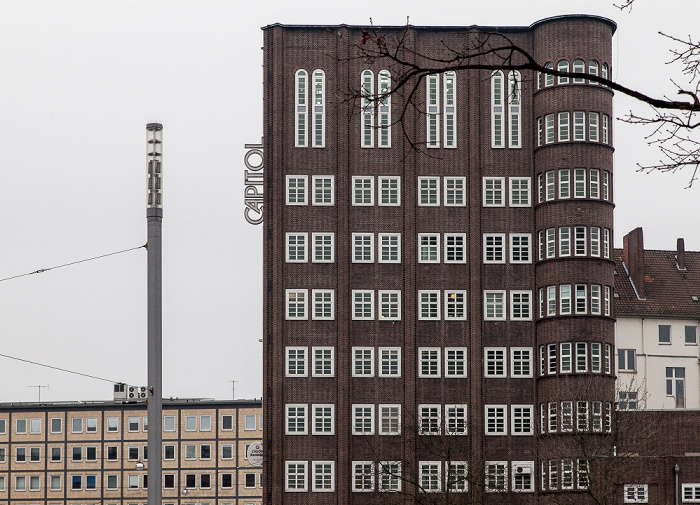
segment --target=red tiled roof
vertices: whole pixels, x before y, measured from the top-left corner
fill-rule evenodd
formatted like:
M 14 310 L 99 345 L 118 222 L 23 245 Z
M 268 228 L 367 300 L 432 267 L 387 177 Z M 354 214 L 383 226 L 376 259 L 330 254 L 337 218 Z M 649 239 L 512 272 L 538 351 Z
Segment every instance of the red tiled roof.
M 615 273 L 615 292 L 614 305 L 616 315 L 621 316 L 625 315 L 694 318 L 700 318 L 700 252 L 685 251 L 686 271 L 679 271 L 676 264 L 676 251 L 644 250 L 644 270 L 646 299 L 639 301 L 626 271 L 622 264 L 623 249 L 614 249 Z M 692 296 L 697 297 L 699 301 L 693 301 Z

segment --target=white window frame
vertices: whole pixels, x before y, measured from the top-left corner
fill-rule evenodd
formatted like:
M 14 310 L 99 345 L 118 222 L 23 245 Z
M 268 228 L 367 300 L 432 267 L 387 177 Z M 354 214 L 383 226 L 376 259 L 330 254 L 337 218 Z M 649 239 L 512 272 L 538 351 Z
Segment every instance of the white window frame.
M 444 376 L 447 378 L 463 378 L 467 376 L 467 347 L 444 347 Z
M 312 320 L 335 320 L 335 313 L 334 290 L 312 289 L 312 306 L 313 304 Z
M 286 256 L 286 263 L 307 263 L 308 259 L 308 253 L 309 249 L 308 244 L 308 233 L 304 232 L 285 232 Z M 293 259 L 290 251 L 294 248 L 295 253 Z M 295 239 L 295 243 L 291 244 L 291 239 Z M 301 238 L 302 243 L 298 243 Z M 299 259 L 300 255 L 304 258 Z
M 573 111 L 573 120 L 572 122 L 573 126 L 572 130 L 573 134 L 573 141 L 586 141 L 586 130 L 585 117 L 586 115 L 584 111 Z
M 401 176 L 378 176 L 378 197 L 377 206 L 401 206 Z M 395 188 L 393 187 L 395 182 Z M 395 201 L 393 201 L 395 195 Z M 385 196 L 387 197 L 385 201 Z
M 378 319 L 381 321 L 396 321 L 401 320 L 401 290 L 378 290 L 377 296 L 378 298 Z
M 506 264 L 506 233 L 483 233 L 483 264 Z
M 375 359 L 373 347 L 368 347 L 352 346 L 352 377 L 374 377 L 374 363 Z
M 511 461 L 512 470 L 511 474 L 512 474 L 511 490 L 515 493 L 531 493 L 535 491 L 535 480 L 534 461 Z M 527 487 L 521 487 L 522 484 L 518 483 L 521 477 L 526 475 L 530 475 L 529 484 Z
M 510 374 L 511 378 L 532 378 L 534 373 L 533 364 L 533 347 L 510 347 Z M 517 364 L 519 367 L 515 368 Z
M 522 137 L 521 133 L 522 127 L 521 113 L 522 107 L 522 79 L 521 74 L 518 70 L 513 70 L 508 73 L 508 96 L 506 101 L 508 108 L 508 121 L 509 125 L 508 136 L 508 148 L 522 148 L 522 143 L 521 141 Z
M 375 425 L 374 421 L 375 407 L 373 404 L 352 404 L 352 435 L 374 435 L 375 431 Z M 370 423 L 365 423 L 368 419 Z
M 418 206 L 430 206 L 435 207 L 440 206 L 440 177 L 432 176 L 419 176 L 418 179 L 417 191 L 418 197 Z
M 334 357 L 334 347 L 330 346 L 316 346 L 311 348 L 311 352 L 312 364 L 311 369 L 312 373 L 312 377 L 334 377 L 335 368 Z M 326 372 L 326 362 L 330 362 L 330 367 L 328 372 Z M 317 357 L 317 352 L 321 352 L 321 357 Z M 330 353 L 329 357 L 324 356 L 326 353 Z
M 508 461 L 485 461 L 485 489 L 487 493 L 492 492 L 508 492 Z
M 648 484 L 625 484 L 623 488 L 624 503 L 648 503 Z M 698 496 L 698 500 L 689 501 L 685 499 L 685 485 L 683 485 L 682 502 L 685 503 L 691 503 L 700 502 L 700 495 Z
M 312 435 L 335 435 L 335 404 L 311 404 L 311 419 Z M 330 420 L 330 428 L 327 430 L 325 426 L 328 420 Z
M 352 461 L 352 492 L 373 492 L 375 487 L 375 463 L 372 461 Z
M 378 148 L 391 148 L 391 96 L 390 92 L 391 88 L 391 75 L 388 70 L 384 69 L 378 72 L 377 85 L 378 89 L 377 104 L 376 104 L 378 135 Z
M 303 206 L 308 205 L 308 175 L 286 175 L 286 205 L 295 206 Z M 296 187 L 293 193 L 290 187 L 290 181 L 295 181 Z M 303 187 L 299 186 L 300 181 L 303 181 Z M 293 194 L 295 196 L 294 201 L 290 198 Z
M 441 378 L 441 348 L 437 347 L 418 347 L 418 378 Z
M 509 253 L 510 257 L 510 263 L 515 264 L 528 264 L 532 263 L 532 234 L 528 233 L 510 233 L 509 237 L 510 247 Z
M 509 183 L 510 199 L 509 203 L 510 207 L 531 207 L 531 177 L 509 177 Z
M 431 148 L 440 148 L 440 85 L 439 74 L 429 74 L 426 78 L 426 147 Z
M 566 142 L 570 141 L 570 129 L 569 112 L 558 112 L 558 142 Z
M 377 259 L 378 263 L 401 263 L 401 233 L 377 233 Z M 384 253 L 388 252 L 389 259 L 384 259 Z M 390 242 L 387 244 L 383 243 L 386 239 Z M 395 254 L 396 258 L 391 260 L 391 257 Z M 391 243 L 395 241 L 395 244 Z
M 401 492 L 402 488 L 402 484 L 401 461 L 379 461 L 378 476 L 378 492 Z
M 441 295 L 440 290 L 418 290 L 418 320 L 441 320 L 440 301 Z
M 504 72 L 497 70 L 491 74 L 491 148 L 505 148 L 505 142 L 506 123 L 505 119 L 505 105 L 506 101 L 505 92 L 505 81 Z
M 308 415 L 308 404 L 285 404 L 285 435 L 289 435 L 293 436 L 300 435 L 308 435 L 309 420 Z M 290 422 L 293 421 L 295 429 L 290 429 Z M 300 420 L 303 425 L 299 428 Z
M 505 207 L 506 198 L 505 197 L 505 177 L 482 177 L 483 193 L 482 195 L 484 207 Z
M 285 492 L 304 492 L 308 491 L 308 461 L 285 461 Z M 294 476 L 299 476 L 294 479 L 294 484 L 292 487 L 292 480 L 289 478 L 293 475 L 289 472 L 293 466 L 295 470 Z M 299 485 L 299 481 L 301 481 L 301 485 Z
M 484 347 L 484 377 L 489 378 L 506 378 L 508 373 L 507 362 L 507 347 Z
M 545 144 L 550 144 L 555 142 L 555 114 L 546 114 L 545 117 Z
M 312 473 L 312 492 L 335 492 L 335 461 L 311 461 Z
M 378 365 L 377 374 L 378 377 L 401 377 L 401 347 L 379 347 L 377 350 Z M 386 362 L 389 372 L 384 372 L 385 366 L 384 366 Z
M 485 435 L 490 436 L 503 436 L 508 435 L 508 409 L 506 404 L 488 404 L 484 406 Z
M 401 404 L 380 404 L 378 407 L 378 435 L 396 436 L 401 434 L 402 419 L 401 412 Z
M 559 169 L 558 174 L 558 199 L 569 199 L 571 196 L 571 173 L 570 169 Z
M 353 206 L 374 206 L 374 176 L 368 176 L 352 176 L 351 201 Z M 369 182 L 369 187 L 364 186 Z
M 510 319 L 513 321 L 532 321 L 533 305 L 532 291 L 522 290 L 510 290 Z
M 285 320 L 308 320 L 308 314 L 309 296 L 308 289 L 285 289 Z M 303 295 L 301 301 L 295 300 L 295 304 L 301 305 L 301 310 L 296 310 L 296 309 L 300 308 L 295 305 L 296 308 L 292 316 L 291 310 L 292 306 L 291 295 Z
M 484 320 L 489 321 L 505 321 L 507 312 L 506 291 L 504 290 L 484 290 Z
M 302 346 L 287 346 L 285 349 L 285 377 L 308 377 L 308 347 Z M 291 363 L 292 359 L 295 363 L 295 369 L 296 371 L 299 367 L 298 363 L 303 363 L 303 373 L 293 373 L 293 369 L 291 367 Z M 290 351 L 294 351 L 296 355 L 292 358 L 290 356 Z M 303 356 L 298 355 L 301 352 Z
M 440 233 L 418 233 L 418 263 L 440 263 Z M 427 243 L 425 245 L 422 241 L 426 239 Z
M 445 432 L 446 435 L 468 435 L 468 404 L 447 404 L 444 406 Z
M 374 250 L 375 246 L 374 241 L 374 233 L 351 233 L 352 243 L 352 263 L 374 263 Z
M 334 243 L 334 232 L 313 232 L 311 242 L 309 249 L 309 255 L 311 258 L 312 263 L 333 263 L 335 258 Z M 330 259 L 325 259 L 326 248 L 329 248 Z M 321 249 L 323 255 L 317 255 L 319 246 Z M 324 244 L 330 236 L 330 245 Z M 317 244 L 317 240 L 321 242 L 321 244 Z
M 370 70 L 366 69 L 361 74 L 361 126 L 361 130 L 360 135 L 362 148 L 374 148 L 374 114 L 375 110 L 374 91 L 374 73 Z
M 444 206 L 449 207 L 466 207 L 466 177 L 461 177 L 445 176 L 443 182 L 443 194 Z
M 352 320 L 373 320 L 375 307 L 374 299 L 374 290 L 352 290 Z M 361 310 L 358 314 L 358 302 L 362 306 Z M 358 297 L 362 297 L 362 299 L 358 301 Z M 368 307 L 370 311 L 367 311 Z
M 465 233 L 444 233 L 444 250 L 443 261 L 447 264 L 466 264 L 466 255 L 467 239 Z
M 334 175 L 312 175 L 312 206 L 333 206 L 335 203 L 335 192 Z M 317 188 L 317 184 L 320 180 L 321 185 L 320 192 L 321 198 L 317 198 L 319 195 L 319 188 Z M 326 181 L 330 181 L 330 187 L 328 188 L 324 187 Z M 330 197 L 329 200 L 325 202 L 328 193 Z
M 445 320 L 466 320 L 467 316 L 467 294 L 466 290 L 444 290 L 444 316 Z
M 308 72 L 303 69 L 298 69 L 295 73 L 295 85 L 294 89 L 295 103 L 295 128 L 294 133 L 295 147 L 307 147 L 308 143 L 308 91 L 309 85 Z
M 418 465 L 419 469 L 419 483 L 418 485 L 421 492 L 428 493 L 438 493 L 442 491 L 442 475 L 441 462 L 437 461 L 419 461 Z

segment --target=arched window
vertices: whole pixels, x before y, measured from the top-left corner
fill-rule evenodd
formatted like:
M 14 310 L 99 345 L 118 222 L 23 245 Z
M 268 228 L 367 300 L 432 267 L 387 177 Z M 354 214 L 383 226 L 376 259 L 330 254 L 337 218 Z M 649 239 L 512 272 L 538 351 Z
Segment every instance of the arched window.
M 373 101 L 374 75 L 371 70 L 366 70 L 362 72 L 361 83 L 362 108 L 361 119 L 361 147 L 374 147 L 374 105 Z
M 557 70 L 561 72 L 568 72 L 569 70 L 569 65 L 568 61 L 564 60 L 560 60 L 557 66 Z M 558 79 L 558 84 L 568 84 L 569 80 L 569 78 L 564 76 L 559 76 Z
M 491 114 L 492 148 L 500 148 L 504 147 L 504 116 L 503 112 L 504 106 L 504 77 L 502 71 L 494 71 L 491 77 Z
M 554 76 L 550 74 L 545 74 L 544 81 L 544 85 L 547 86 L 553 86 L 554 84 Z M 545 68 L 554 70 L 553 69 L 553 63 L 549 62 L 545 63 Z
M 605 63 L 603 63 L 601 67 L 601 77 L 605 79 L 609 79 L 609 69 L 607 64 Z
M 521 110 L 522 92 L 521 87 L 522 81 L 520 72 L 516 71 L 511 71 L 508 75 L 508 103 L 510 131 L 509 140 L 509 147 L 514 148 L 521 148 Z
M 599 66 L 597 61 L 593 60 L 592 59 L 589 63 L 589 72 L 587 72 L 591 75 L 595 75 L 595 76 L 599 75 Z M 590 80 L 589 79 L 589 83 L 592 84 L 597 85 L 598 83 L 594 81 Z
M 381 70 L 378 75 L 379 77 L 379 91 L 378 113 L 379 135 L 379 147 L 391 147 L 391 97 L 389 93 L 391 89 L 391 78 L 389 70 Z
M 444 108 L 443 112 L 444 116 L 444 147 L 449 148 L 456 147 L 456 96 L 455 92 L 456 80 L 456 75 L 454 71 L 450 71 L 444 73 Z
M 439 96 L 439 74 L 432 74 L 427 76 L 426 83 L 426 105 L 427 127 L 427 147 L 431 148 L 435 148 L 439 147 L 439 128 L 439 109 L 440 105 Z
M 313 72 L 313 147 L 325 147 L 325 74 L 323 70 L 318 69 Z
M 295 73 L 295 147 L 307 147 L 307 127 L 308 109 L 307 98 L 308 74 L 305 70 L 301 69 Z
M 576 59 L 573 63 L 573 73 L 585 73 L 585 62 L 581 59 Z M 573 78 L 573 82 L 578 84 L 585 83 L 585 78 L 580 77 Z

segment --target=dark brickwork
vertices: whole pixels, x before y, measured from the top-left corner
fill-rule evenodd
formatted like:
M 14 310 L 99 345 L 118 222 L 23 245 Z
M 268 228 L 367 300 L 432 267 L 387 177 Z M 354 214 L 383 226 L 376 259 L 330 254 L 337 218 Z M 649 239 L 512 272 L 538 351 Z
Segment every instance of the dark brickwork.
M 313 27 L 272 25 L 264 28 L 265 150 L 265 218 L 264 271 L 265 293 L 264 387 L 266 462 L 265 504 L 360 504 L 384 502 L 387 495 L 375 492 L 353 492 L 352 461 L 402 461 L 405 478 L 412 481 L 419 461 L 434 461 L 437 441 L 449 443 L 451 461 L 468 461 L 473 480 L 463 500 L 477 500 L 483 491 L 485 461 L 505 461 L 508 466 L 508 503 L 588 502 L 586 490 L 541 488 L 540 463 L 583 457 L 575 433 L 541 431 L 540 404 L 585 401 L 591 438 L 610 439 L 606 427 L 594 434 L 598 406 L 607 406 L 610 419 L 614 397 L 613 228 L 613 170 L 612 91 L 589 82 L 538 86 L 539 76 L 522 73 L 521 148 L 491 148 L 491 71 L 485 70 L 459 71 L 456 76 L 457 117 L 456 148 L 425 149 L 427 130 L 424 112 L 425 83 L 420 83 L 416 107 L 404 105 L 401 94 L 392 96 L 392 120 L 405 110 L 404 121 L 391 129 L 391 148 L 362 148 L 360 105 L 347 97 L 360 87 L 362 70 L 370 69 L 377 76 L 384 63 L 368 64 L 356 53 L 363 28 L 346 26 Z M 613 23 L 590 15 L 545 19 L 527 28 L 410 28 L 405 34 L 405 47 L 427 56 L 441 57 L 447 47 L 460 47 L 472 37 L 485 38 L 498 32 L 534 54 L 538 61 L 556 63 L 562 59 L 592 61 L 611 72 Z M 325 71 L 325 147 L 295 147 L 295 71 Z M 468 435 L 448 437 L 416 435 L 419 404 L 468 405 Z M 352 404 L 401 404 L 402 431 L 399 436 L 352 435 Z M 285 404 L 334 404 L 335 413 L 333 436 L 285 435 Z M 333 289 L 335 297 L 333 321 L 285 319 L 285 289 Z M 335 350 L 334 377 L 286 377 L 285 346 L 328 346 Z M 333 263 L 286 262 L 285 232 L 334 232 L 335 247 Z M 331 206 L 287 206 L 285 175 L 334 176 L 335 203 Z M 352 377 L 352 347 L 401 347 L 401 377 Z M 286 461 L 333 461 L 335 492 L 313 492 L 310 465 L 307 471 L 307 492 L 285 491 Z M 467 377 L 419 378 L 419 347 L 439 347 L 442 368 L 445 348 L 467 348 Z M 465 320 L 419 320 L 418 290 L 440 290 L 441 312 L 444 308 L 444 290 L 467 291 Z M 509 234 L 530 234 L 531 262 L 491 264 L 484 261 L 484 234 L 505 234 L 507 256 Z M 512 347 L 532 348 L 532 378 L 486 377 L 485 348 L 504 348 L 509 369 Z M 485 206 L 483 177 L 504 178 L 504 196 L 507 200 L 512 177 L 530 177 L 530 206 Z M 559 254 L 539 256 L 538 235 L 563 228 L 586 228 L 586 253 Z M 571 140 L 548 142 L 538 135 L 538 122 L 569 112 Z M 401 264 L 378 263 L 377 233 L 401 233 Z M 559 313 L 561 285 L 586 287 L 586 309 L 581 313 Z M 378 316 L 378 290 L 401 290 L 401 320 L 384 321 Z M 377 206 L 379 176 L 401 176 L 400 206 Z M 374 290 L 375 320 L 352 320 L 352 290 Z M 508 436 L 485 436 L 485 406 L 506 405 Z M 539 198 L 538 181 L 554 175 L 557 188 L 561 169 L 569 170 L 572 195 Z M 511 434 L 511 405 L 532 405 L 533 435 L 517 437 Z M 374 176 L 374 206 L 352 206 L 352 176 Z M 353 263 L 351 233 L 374 233 L 374 263 Z M 440 206 L 418 206 L 418 176 L 440 177 Z M 445 232 L 466 234 L 465 263 L 443 262 Z M 440 233 L 440 263 L 419 263 L 419 233 Z M 465 206 L 443 205 L 443 177 L 465 177 Z M 506 291 L 505 320 L 485 320 L 484 290 Z M 514 493 L 511 462 L 532 462 L 532 492 Z M 531 321 L 512 320 L 510 293 L 519 290 L 531 292 Z M 585 365 L 562 372 L 561 344 L 586 345 Z M 539 291 L 557 287 L 557 310 L 540 318 Z M 540 348 L 556 347 L 556 373 L 540 372 Z M 584 141 L 573 141 L 575 112 L 585 113 Z M 585 170 L 585 196 L 574 197 L 574 171 Z M 590 141 L 590 113 L 597 116 L 599 141 Z M 595 253 L 590 230 L 598 230 L 600 245 Z M 400 36 L 404 28 L 384 28 L 383 33 Z M 607 258 L 603 248 L 603 231 L 607 232 Z M 599 292 L 597 313 L 593 292 Z M 598 194 L 591 188 L 597 176 Z M 380 421 L 375 410 L 375 434 Z M 496 63 L 484 57 L 480 63 Z M 604 142 L 603 117 L 607 121 Z

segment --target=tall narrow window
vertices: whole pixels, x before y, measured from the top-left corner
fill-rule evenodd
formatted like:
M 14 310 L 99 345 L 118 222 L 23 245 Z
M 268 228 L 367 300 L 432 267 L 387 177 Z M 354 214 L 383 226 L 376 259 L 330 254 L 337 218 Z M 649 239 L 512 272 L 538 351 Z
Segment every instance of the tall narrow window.
M 379 135 L 379 147 L 391 147 L 391 95 L 389 94 L 391 89 L 391 77 L 388 70 L 381 70 L 379 73 L 378 117 Z
M 452 71 L 444 73 L 444 108 L 443 112 L 444 116 L 444 147 L 448 148 L 452 148 L 456 147 L 456 91 L 455 87 L 456 81 L 456 74 Z
M 573 141 L 585 141 L 585 112 L 581 111 L 575 111 L 573 114 Z
M 580 59 L 576 59 L 573 63 L 573 67 L 572 69 L 574 73 L 581 73 L 581 74 L 585 73 L 585 62 Z M 574 77 L 572 82 L 576 84 L 584 83 L 585 79 L 582 77 Z
M 599 112 L 589 112 L 589 141 L 594 142 L 599 142 Z
M 555 127 L 554 114 L 549 114 L 545 116 L 545 143 L 548 144 L 555 142 Z
M 439 137 L 440 133 L 439 118 L 440 113 L 439 109 L 440 105 L 439 94 L 439 74 L 432 74 L 427 76 L 426 83 L 427 88 L 426 95 L 427 143 L 427 147 L 432 148 L 436 148 L 440 146 Z
M 603 114 L 602 119 L 602 141 L 605 145 L 609 143 L 609 116 L 605 114 Z
M 308 111 L 307 97 L 308 75 L 305 70 L 299 69 L 295 75 L 295 124 L 295 147 L 307 147 L 307 133 Z
M 592 59 L 589 63 L 589 69 L 588 74 L 597 76 L 599 73 L 599 66 L 597 61 L 593 60 Z M 589 84 L 597 85 L 598 83 L 592 80 L 589 80 Z
M 568 61 L 564 60 L 560 60 L 557 65 L 557 70 L 560 72 L 569 72 L 569 65 Z M 569 80 L 569 78 L 565 76 L 559 76 L 558 79 L 558 84 L 568 84 Z
M 491 98 L 492 112 L 491 116 L 492 130 L 492 148 L 500 148 L 504 147 L 504 122 L 503 105 L 504 99 L 503 95 L 504 89 L 504 77 L 502 71 L 497 71 L 492 74 L 491 81 L 491 88 L 492 94 Z
M 361 119 L 361 146 L 367 148 L 374 147 L 374 98 L 373 94 L 374 84 L 374 73 L 370 70 L 366 70 L 362 72 L 361 83 L 362 106 Z
M 520 72 L 516 71 L 510 71 L 508 77 L 509 85 L 508 89 L 509 119 L 510 126 L 509 147 L 514 148 L 521 148 L 521 85 L 522 81 Z
M 569 112 L 558 112 L 559 125 L 558 140 L 559 142 L 570 141 L 569 126 Z
M 547 86 L 553 86 L 554 84 L 554 75 L 548 74 L 546 74 L 544 78 L 544 85 Z M 553 70 L 553 63 L 549 62 L 545 63 L 545 68 L 548 69 Z
M 313 73 L 313 147 L 325 147 L 325 75 L 324 71 L 320 69 L 316 69 Z

